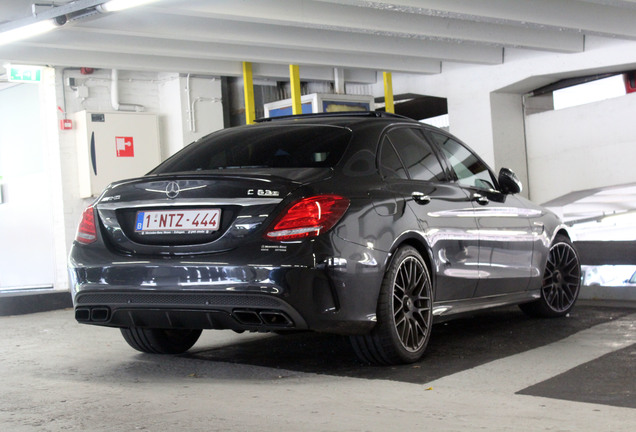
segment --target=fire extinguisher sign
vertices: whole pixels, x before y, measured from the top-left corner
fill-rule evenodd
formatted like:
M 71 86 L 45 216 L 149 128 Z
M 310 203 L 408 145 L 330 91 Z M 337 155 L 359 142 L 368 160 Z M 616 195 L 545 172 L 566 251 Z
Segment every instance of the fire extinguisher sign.
M 116 153 L 117 157 L 134 157 L 134 152 L 133 137 L 115 137 L 116 143 Z

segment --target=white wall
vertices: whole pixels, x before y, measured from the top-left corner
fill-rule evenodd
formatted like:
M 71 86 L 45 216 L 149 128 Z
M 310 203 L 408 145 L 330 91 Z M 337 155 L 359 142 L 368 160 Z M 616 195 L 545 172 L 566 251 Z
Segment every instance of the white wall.
M 393 89 L 395 94 L 414 93 L 448 98 L 450 131 L 471 146 L 495 169 L 506 166 L 520 173 L 525 171 L 525 156 L 521 154 L 525 138 L 522 126 L 519 121 L 522 107 L 507 96 L 515 97 L 518 102 L 520 96 L 530 91 L 563 78 L 593 74 L 602 72 L 636 70 L 636 41 L 618 41 L 601 37 L 587 36 L 585 52 L 573 54 L 559 54 L 535 52 L 506 48 L 504 54 L 504 63 L 500 65 L 482 66 L 444 63 L 441 75 L 422 76 L 393 73 Z M 535 160 L 526 185 L 532 201 L 543 202 L 546 195 L 544 185 L 566 176 L 562 171 L 555 171 L 556 164 L 549 163 L 549 158 L 539 158 Z M 576 160 L 589 168 L 574 170 L 567 182 L 569 190 L 559 189 L 565 193 L 586 188 L 591 178 L 608 180 L 604 165 L 596 171 L 594 159 L 587 159 L 582 153 Z M 605 142 L 626 143 L 625 137 L 632 133 L 631 127 L 625 127 L 612 121 L 605 126 Z M 570 128 L 586 128 L 587 118 L 568 118 Z M 553 142 L 553 152 L 568 152 L 568 143 Z M 381 80 L 372 88 L 375 96 L 384 95 Z M 542 149 L 532 149 L 537 140 L 527 144 L 529 154 L 537 155 Z M 612 184 L 620 183 L 625 177 L 611 174 Z M 631 118 L 636 118 L 635 108 L 625 106 L 632 113 Z M 615 131 L 610 125 L 623 129 L 622 133 Z
M 160 99 L 159 113 L 161 120 L 159 123 L 160 134 L 162 138 L 162 154 L 164 159 L 173 154 L 182 148 L 184 144 L 183 137 L 183 130 L 185 126 L 183 122 L 181 110 L 181 91 L 179 74 L 176 73 L 172 74 L 164 74 L 159 84 L 159 101 Z
M 212 132 L 223 128 L 223 106 L 221 84 L 221 79 L 212 77 L 194 77 L 180 76 L 176 74 L 165 75 L 159 87 L 160 95 L 160 112 L 163 119 L 161 129 L 162 136 L 164 137 L 163 150 L 164 157 L 170 156 L 191 142 Z
M 52 200 L 52 188 L 47 157 L 47 144 L 43 139 L 42 120 L 39 87 L 35 84 L 22 84 L 0 91 L 0 174 L 3 193 L 3 202 L 0 206 L 0 289 L 27 287 L 53 286 L 55 278 L 54 251 Z
M 636 158 L 636 93 L 612 99 L 565 109 L 529 115 L 526 120 L 526 127 L 532 196 L 538 202 L 544 202 L 561 196 L 572 191 L 631 183 L 636 182 L 636 173 L 634 169 Z
M 494 168 L 506 167 L 514 170 L 523 185 L 522 196 L 529 197 L 529 188 L 526 147 L 523 102 L 522 96 L 514 94 L 492 92 L 491 96 L 491 120 L 493 135 Z
M 181 97 L 180 112 L 183 125 L 183 143 L 187 144 L 212 132 L 223 128 L 223 111 L 221 85 L 221 80 L 217 78 L 189 77 L 180 77 Z
M 60 172 L 60 204 L 63 210 L 63 216 L 59 224 L 59 238 L 56 244 L 55 261 L 65 263 L 68 252 L 75 236 L 76 229 L 82 212 L 93 200 L 79 198 L 79 181 L 75 131 L 60 131 L 57 126 L 58 120 L 63 117 L 62 113 L 56 110 L 55 106 L 65 107 L 68 118 L 73 118 L 73 113 L 84 110 L 98 112 L 114 112 L 111 103 L 111 70 L 97 70 L 89 75 L 84 75 L 77 69 L 56 68 L 55 88 L 57 96 L 56 102 L 46 107 L 46 112 L 54 117 L 49 123 L 53 128 L 49 135 L 49 139 L 58 146 L 59 157 L 52 158 L 50 170 Z M 198 97 L 217 100 L 213 103 L 197 102 L 196 134 L 189 130 L 184 107 L 187 106 L 184 79 L 175 73 L 152 73 L 128 71 L 119 71 L 119 104 L 143 105 L 145 111 L 159 115 L 160 142 L 156 144 L 160 146 L 163 160 L 180 149 L 192 139 L 206 134 L 223 127 L 220 79 L 198 78 L 192 80 L 191 95 L 193 100 Z M 87 97 L 78 97 L 81 93 L 67 85 L 67 77 L 74 77 L 76 86 L 86 87 L 88 91 Z M 68 288 L 65 271 L 63 278 L 56 286 Z

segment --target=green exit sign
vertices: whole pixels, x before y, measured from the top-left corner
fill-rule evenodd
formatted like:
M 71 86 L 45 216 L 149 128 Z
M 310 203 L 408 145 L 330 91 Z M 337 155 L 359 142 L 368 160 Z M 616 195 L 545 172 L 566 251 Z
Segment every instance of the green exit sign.
M 23 82 L 38 83 L 41 81 L 42 69 L 43 68 L 36 66 L 16 65 L 12 65 L 8 67 L 8 80 L 11 82 Z

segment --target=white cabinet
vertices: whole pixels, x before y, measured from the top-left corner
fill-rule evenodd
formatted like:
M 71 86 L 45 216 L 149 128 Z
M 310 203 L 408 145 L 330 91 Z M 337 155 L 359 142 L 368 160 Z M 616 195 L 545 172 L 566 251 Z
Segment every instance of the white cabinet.
M 161 159 L 157 116 L 153 114 L 141 113 L 101 112 L 102 113 L 82 111 L 75 115 L 79 166 L 80 197 L 84 198 L 98 196 L 108 184 L 114 181 L 143 175 L 160 163 Z

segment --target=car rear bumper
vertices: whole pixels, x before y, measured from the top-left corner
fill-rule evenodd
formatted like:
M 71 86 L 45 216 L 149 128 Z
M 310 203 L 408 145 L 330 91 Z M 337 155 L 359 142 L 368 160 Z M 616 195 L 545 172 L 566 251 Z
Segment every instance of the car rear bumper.
M 240 293 L 234 294 L 185 291 L 163 292 L 143 292 L 137 289 L 107 290 L 88 286 L 74 296 L 76 320 L 81 323 L 119 327 L 180 328 L 251 330 L 292 329 L 307 329 L 307 324 L 299 313 L 287 303 L 270 295 Z
M 360 246 L 339 240 L 339 257 L 334 258 L 332 253 L 318 252 L 315 244 L 299 248 L 293 253 L 250 254 L 244 250 L 211 255 L 212 259 L 179 257 L 154 258 L 135 261 L 101 250 L 97 253 L 87 247 L 73 246 L 69 266 L 76 320 L 81 323 L 117 327 L 228 329 L 239 331 L 308 330 L 345 334 L 359 334 L 367 332 L 374 325 L 378 293 L 382 278 L 381 265 L 387 257 L 386 253 L 370 250 L 360 255 Z M 364 260 L 354 258 L 364 256 Z

